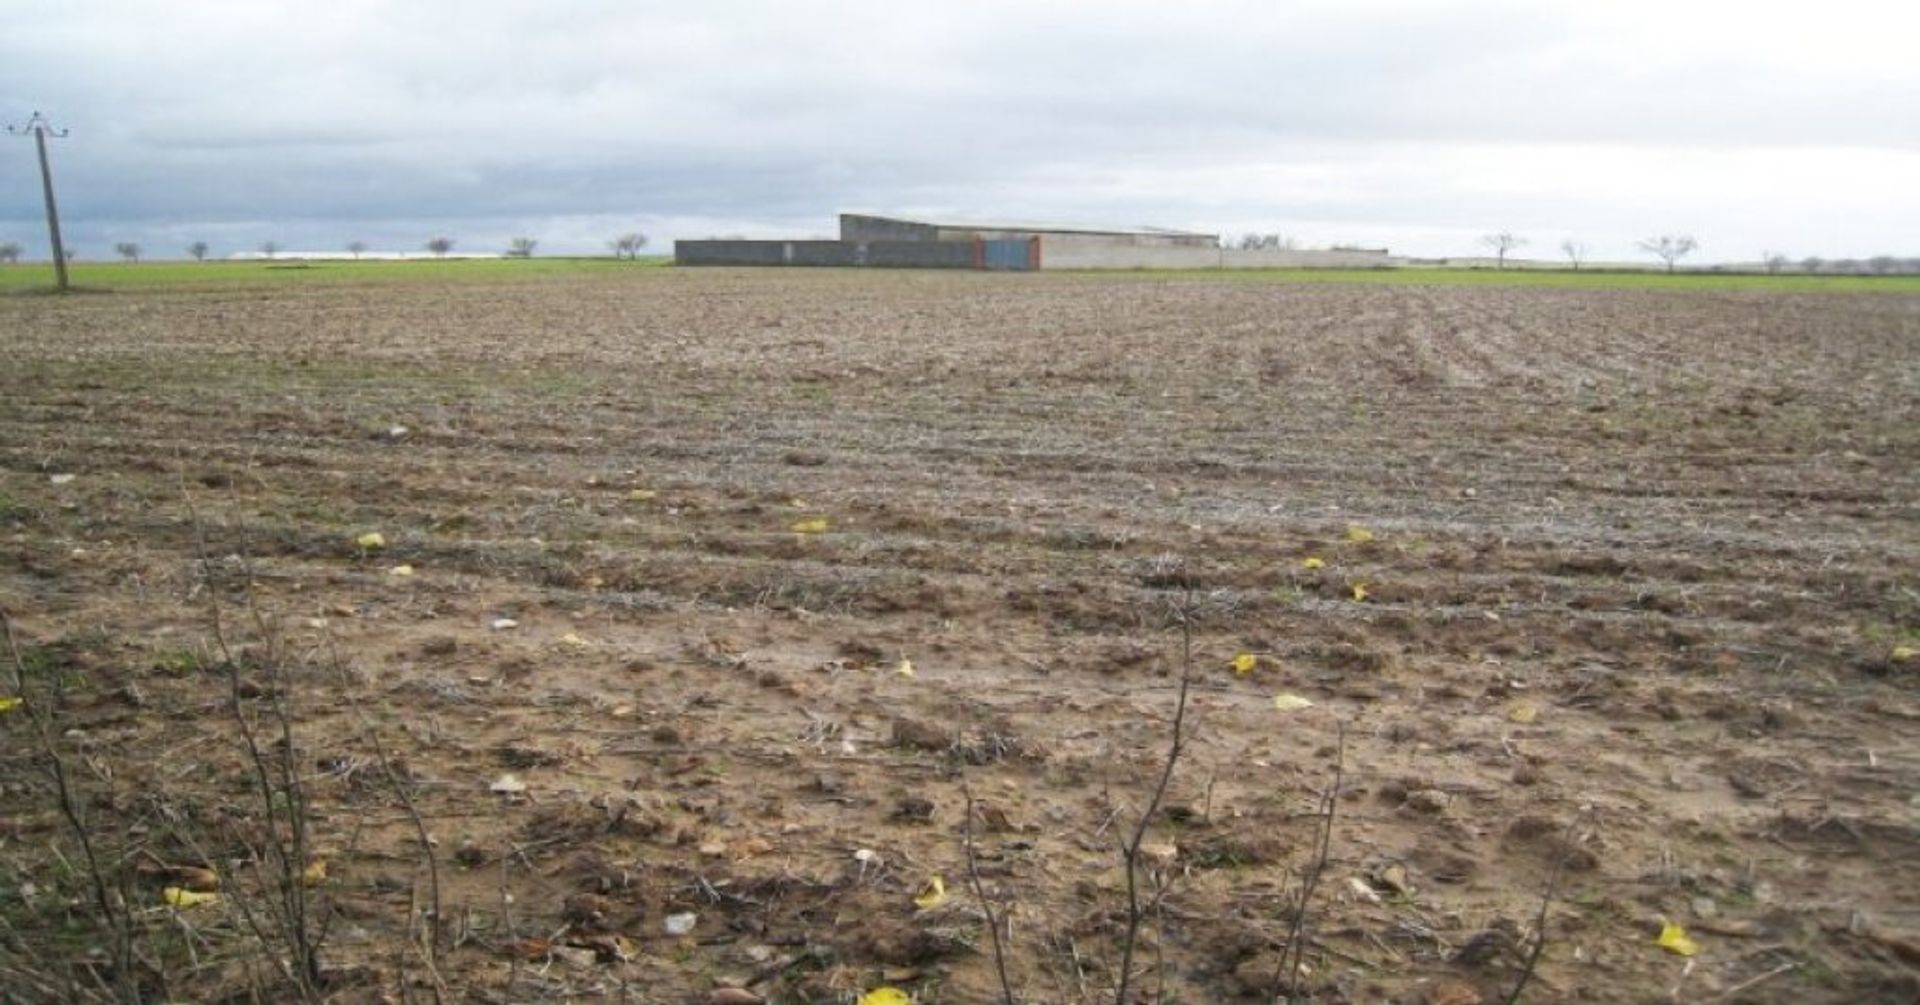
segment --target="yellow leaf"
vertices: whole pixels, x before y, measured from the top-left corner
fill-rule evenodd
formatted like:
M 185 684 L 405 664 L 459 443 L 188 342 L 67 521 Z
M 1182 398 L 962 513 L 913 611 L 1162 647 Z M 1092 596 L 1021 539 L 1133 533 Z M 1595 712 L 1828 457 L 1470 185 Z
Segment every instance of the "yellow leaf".
M 1690 957 L 1699 953 L 1701 947 L 1682 927 L 1666 920 L 1656 942 L 1659 946 L 1678 955 Z
M 1259 660 L 1256 655 L 1249 653 L 1239 653 L 1231 662 L 1231 667 L 1237 675 L 1244 676 L 1252 672 L 1257 668 Z
M 320 885 L 327 879 L 328 871 L 328 862 L 323 858 L 316 858 L 302 871 L 302 881 L 305 886 L 312 887 Z
M 633 489 L 628 494 L 628 499 L 637 502 L 642 502 L 651 501 L 657 498 L 658 493 L 654 490 L 642 489 Z
M 896 988 L 888 986 L 882 986 L 871 990 L 861 995 L 855 1005 L 910 1005 L 911 999 L 906 993 Z
M 1537 707 L 1529 703 L 1522 702 L 1515 705 L 1510 709 L 1507 716 L 1510 721 L 1519 724 L 1532 724 L 1537 718 L 1539 713 Z
M 1326 563 L 1323 559 L 1317 556 L 1311 556 L 1304 559 L 1301 564 L 1306 570 L 1317 570 L 1324 569 Z
M 1366 543 L 1375 540 L 1375 534 L 1369 529 L 1358 524 L 1348 525 L 1346 533 L 1346 540 L 1352 543 Z
M 911 678 L 915 676 L 915 670 L 912 662 L 908 659 L 902 658 L 896 672 L 903 677 Z
M 163 888 L 162 897 L 166 903 L 177 908 L 188 908 L 218 902 L 218 894 L 196 892 L 179 887 L 170 887 Z
M 1920 652 L 1913 647 L 1907 646 L 1896 646 L 1891 650 L 1890 659 L 1896 662 L 1903 662 L 1913 660 Z
M 796 521 L 790 529 L 797 534 L 818 534 L 828 531 L 831 522 L 825 517 L 815 517 Z
M 581 652 L 590 648 L 592 644 L 577 634 L 569 632 L 561 636 L 558 641 L 562 647 L 575 652 Z
M 1352 586 L 1352 597 L 1355 602 L 1363 602 L 1367 600 L 1370 594 L 1365 583 L 1357 583 Z
M 943 878 L 938 875 L 932 875 L 923 889 L 922 893 L 914 898 L 914 902 L 921 910 L 930 910 L 939 906 L 947 900 L 948 896 Z
M 23 699 L 16 696 L 8 696 L 4 697 L 0 697 L 0 712 L 11 711 L 19 707 L 23 704 Z
M 1291 693 L 1284 692 L 1274 696 L 1273 704 L 1277 711 L 1284 713 L 1291 713 L 1314 707 L 1315 703 L 1305 697 Z
M 363 550 L 372 551 L 386 547 L 386 540 L 380 532 L 366 532 L 355 538 L 356 545 Z
M 397 577 L 411 577 L 415 575 L 415 569 L 410 565 L 403 564 L 394 567 L 389 570 L 390 575 Z

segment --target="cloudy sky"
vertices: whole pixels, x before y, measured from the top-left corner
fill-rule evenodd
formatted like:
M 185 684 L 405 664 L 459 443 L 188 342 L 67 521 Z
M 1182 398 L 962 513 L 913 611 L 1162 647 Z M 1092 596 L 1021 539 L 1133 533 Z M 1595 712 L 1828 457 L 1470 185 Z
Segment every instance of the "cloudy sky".
M 334 250 L 353 240 L 401 251 L 446 234 L 463 250 L 492 251 L 525 234 L 553 253 L 600 251 L 612 235 L 640 228 L 664 251 L 675 236 L 831 234 L 837 211 L 852 209 L 968 218 L 1283 232 L 1309 245 L 1360 243 L 1427 255 L 1478 254 L 1481 234 L 1510 229 L 1542 258 L 1572 237 L 1603 258 L 1635 258 L 1634 240 L 1663 232 L 1696 234 L 1702 260 L 1750 260 L 1766 250 L 1831 257 L 1920 253 L 1920 4 L 1906 0 L 1805 2 L 1677 0 L 1267 0 L 1260 2 L 1049 0 L 906 2 L 335 0 L 320 4 L 224 0 L 0 0 L 0 120 L 19 125 L 37 108 L 73 134 L 52 147 L 69 242 L 93 258 L 125 239 L 166 257 L 201 239 L 223 254 L 273 240 L 287 248 Z M 8 137 L 0 155 L 0 237 L 46 254 L 31 143 Z

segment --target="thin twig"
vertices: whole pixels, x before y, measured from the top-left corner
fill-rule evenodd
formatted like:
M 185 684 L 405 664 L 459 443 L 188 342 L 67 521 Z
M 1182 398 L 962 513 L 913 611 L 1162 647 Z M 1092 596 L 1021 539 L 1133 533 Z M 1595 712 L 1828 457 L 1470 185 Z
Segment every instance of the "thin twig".
M 1305 947 L 1309 937 L 1308 919 L 1311 900 L 1329 862 L 1331 841 L 1344 772 L 1345 721 L 1337 723 L 1336 757 L 1330 786 L 1324 797 L 1314 857 L 1304 872 L 1293 917 L 1290 923 L 1288 940 L 1281 953 L 1281 973 L 1276 976 L 1273 1000 L 1277 1002 L 1283 990 L 1291 1003 L 1301 1000 L 1300 971 L 1304 964 Z
M 1140 849 L 1148 829 L 1162 802 L 1186 743 L 1185 721 L 1192 681 L 1192 593 L 1189 587 L 1179 610 L 1182 645 L 1182 670 L 1168 750 L 1157 784 L 1128 841 L 1122 848 L 1127 882 L 1128 916 L 1115 1001 L 1117 1005 L 1128 1005 L 1132 973 L 1132 960 L 1144 914 L 1140 906 L 1138 886 L 1138 862 Z
M 429 832 L 409 787 L 399 776 L 377 730 L 366 719 L 363 711 L 361 717 L 362 730 L 394 792 L 400 800 L 413 827 L 425 858 L 428 870 L 431 925 L 430 955 L 427 961 L 430 976 L 438 979 L 437 965 L 442 952 L 441 915 L 441 887 L 436 853 Z M 329 636 L 328 645 L 330 657 L 343 682 L 349 680 L 345 664 Z
M 1581 818 L 1577 817 L 1568 826 L 1563 838 L 1563 845 L 1543 893 L 1536 919 L 1534 941 L 1521 972 L 1513 988 L 1504 1001 L 1504 1005 L 1517 1005 L 1523 992 L 1533 977 L 1547 941 L 1546 928 L 1549 910 L 1557 895 L 1559 885 L 1573 852 L 1577 847 L 1576 839 Z
M 1742 993 L 1755 987 L 1762 983 L 1800 968 L 1801 962 L 1791 961 L 1734 986 L 1708 1000 L 1714 1002 L 1730 1000 Z
M 196 557 L 206 577 L 209 626 L 227 674 L 227 708 L 241 736 L 259 795 L 265 826 L 265 848 L 278 900 L 280 937 L 293 961 L 290 977 L 301 1000 L 316 999 L 320 982 L 320 962 L 308 923 L 305 884 L 307 829 L 305 800 L 298 777 L 290 711 L 286 704 L 285 690 L 291 686 L 280 651 L 253 598 L 251 566 L 243 557 L 242 584 L 247 606 L 268 650 L 264 664 L 272 676 L 267 685 L 272 694 L 269 707 L 280 732 L 280 757 L 272 759 L 261 747 L 259 735 L 245 708 L 241 664 L 227 637 L 221 589 L 207 542 L 206 529 L 181 471 L 181 493 L 194 534 Z M 280 824 L 284 815 L 285 835 Z
M 970 883 L 985 915 L 996 969 L 1004 1005 L 1016 1005 L 1000 934 L 1000 923 L 992 902 L 987 895 L 979 872 L 973 832 L 975 802 L 968 783 L 963 776 L 962 789 L 965 800 L 965 812 L 963 826 L 963 839 Z
M 122 895 L 117 907 L 108 891 L 107 876 L 75 799 L 67 766 L 53 735 L 52 721 L 64 699 L 64 685 L 57 667 L 49 669 L 45 704 L 27 697 L 28 671 L 13 629 L 11 617 L 0 608 L 0 622 L 15 675 L 16 692 L 26 704 L 29 719 L 33 723 L 40 752 L 45 756 L 61 813 L 80 846 L 102 924 L 111 939 L 114 974 L 123 1001 L 137 1001 L 140 997 L 132 971 L 133 945 L 131 909 L 125 897 L 124 876 L 119 884 Z

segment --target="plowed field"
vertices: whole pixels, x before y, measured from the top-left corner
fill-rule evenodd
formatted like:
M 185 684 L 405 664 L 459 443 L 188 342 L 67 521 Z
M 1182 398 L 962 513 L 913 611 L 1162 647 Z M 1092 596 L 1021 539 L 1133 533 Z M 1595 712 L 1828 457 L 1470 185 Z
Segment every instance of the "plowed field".
M 1502 1002 L 1545 937 L 1524 1001 L 1909 1002 L 1920 990 L 1920 296 L 1228 283 L 1174 278 L 663 270 L 528 282 L 278 286 L 0 298 L 0 607 L 11 618 L 19 705 L 0 713 L 0 997 L 285 1000 L 287 888 L 325 935 L 315 969 L 334 1000 L 701 1002 L 728 985 L 783 1003 L 840 1002 L 886 984 L 931 1004 L 999 999 L 980 893 L 1002 919 L 1010 982 L 1021 1002 L 1111 1002 L 1131 920 L 1124 852 L 1164 770 L 1184 674 L 1187 740 L 1139 845 L 1134 1001 Z M 214 871 L 212 903 L 167 906 L 185 865 Z M 275 864 L 276 834 L 311 871 L 303 884 Z M 118 966 L 106 918 L 120 918 L 135 961 Z M 90 870 L 55 775 L 99 863 Z

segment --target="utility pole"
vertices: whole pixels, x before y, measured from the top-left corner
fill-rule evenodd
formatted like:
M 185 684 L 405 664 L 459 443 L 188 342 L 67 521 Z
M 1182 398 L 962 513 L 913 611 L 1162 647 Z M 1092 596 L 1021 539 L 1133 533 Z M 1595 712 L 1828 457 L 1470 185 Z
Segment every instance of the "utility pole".
M 65 252 L 62 240 L 46 145 L 47 135 L 62 139 L 68 135 L 68 130 L 55 130 L 42 114 L 36 110 L 26 125 L 19 127 L 9 125 L 6 130 L 9 135 L 32 135 L 35 141 L 42 180 L 45 206 L 50 236 L 53 262 L 56 274 L 57 291 L 64 292 L 69 288 Z

